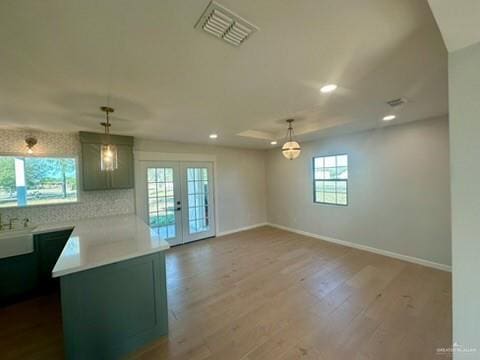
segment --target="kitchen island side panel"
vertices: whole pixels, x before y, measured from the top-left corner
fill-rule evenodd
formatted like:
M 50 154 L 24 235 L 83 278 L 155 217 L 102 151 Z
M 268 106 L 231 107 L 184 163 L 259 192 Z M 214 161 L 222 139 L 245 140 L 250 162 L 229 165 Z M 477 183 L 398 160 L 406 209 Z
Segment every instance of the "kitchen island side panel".
M 168 318 L 164 251 L 67 275 L 60 277 L 65 349 L 66 359 L 117 359 L 160 337 L 168 334 Z

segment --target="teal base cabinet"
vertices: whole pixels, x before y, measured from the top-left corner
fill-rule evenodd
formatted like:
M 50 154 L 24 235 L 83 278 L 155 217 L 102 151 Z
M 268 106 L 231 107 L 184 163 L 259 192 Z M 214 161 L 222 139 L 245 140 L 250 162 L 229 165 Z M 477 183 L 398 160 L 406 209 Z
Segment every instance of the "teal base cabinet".
M 28 299 L 36 295 L 46 293 L 59 288 L 59 279 L 53 279 L 51 275 L 52 270 L 64 247 L 72 231 L 72 229 L 34 235 L 34 250 L 32 253 L 4 258 L 0 259 L 0 306 L 4 306 Z
M 35 252 L 32 253 L 0 259 L 0 305 L 3 306 L 11 304 L 25 299 L 31 296 L 35 291 L 37 287 L 37 260 Z
M 63 324 L 65 344 L 66 359 L 117 359 L 163 336 L 168 334 L 168 318 L 164 252 L 160 252 L 63 276 L 60 278 Z
M 58 279 L 53 279 L 51 273 L 62 251 L 72 232 L 72 229 L 68 230 L 58 231 L 48 233 L 40 234 L 34 236 L 34 245 L 37 256 L 38 268 L 38 288 L 39 292 L 47 292 L 58 287 L 59 282 Z

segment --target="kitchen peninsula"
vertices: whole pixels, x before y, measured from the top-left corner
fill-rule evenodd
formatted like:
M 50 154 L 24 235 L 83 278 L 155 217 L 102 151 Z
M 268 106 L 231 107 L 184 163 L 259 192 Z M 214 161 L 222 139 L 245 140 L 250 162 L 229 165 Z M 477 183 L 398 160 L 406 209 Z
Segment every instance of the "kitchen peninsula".
M 167 303 L 164 250 L 169 249 L 169 244 L 152 233 L 150 229 L 141 219 L 134 215 L 122 215 L 77 221 L 73 224 L 73 230 L 52 272 L 52 277 L 60 277 L 62 312 L 65 343 L 65 354 L 67 359 L 114 359 L 133 351 L 139 347 L 168 333 Z M 37 227 L 36 234 L 67 229 L 71 224 Z

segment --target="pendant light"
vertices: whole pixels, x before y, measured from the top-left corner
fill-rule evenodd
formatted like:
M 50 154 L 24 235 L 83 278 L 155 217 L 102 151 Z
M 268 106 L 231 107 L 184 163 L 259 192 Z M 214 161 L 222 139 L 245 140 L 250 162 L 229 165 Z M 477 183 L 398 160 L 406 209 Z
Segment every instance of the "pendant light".
M 101 167 L 101 171 L 113 171 L 118 168 L 117 153 L 117 147 L 111 143 L 110 133 L 110 129 L 109 114 L 114 112 L 113 108 L 107 106 L 103 106 L 100 108 L 106 115 L 106 122 L 102 122 L 101 124 L 105 129 L 105 135 L 104 142 L 101 147 L 101 157 L 100 161 Z
M 33 154 L 34 150 L 33 149 L 34 147 L 37 143 L 38 142 L 36 137 L 32 136 L 27 136 L 25 139 L 26 147 L 28 155 L 29 154 Z
M 293 129 L 292 124 L 294 121 L 294 119 L 289 119 L 285 121 L 289 124 L 287 131 L 287 141 L 282 147 L 282 153 L 284 157 L 290 160 L 297 159 L 301 152 L 301 148 L 298 142 L 292 140 Z

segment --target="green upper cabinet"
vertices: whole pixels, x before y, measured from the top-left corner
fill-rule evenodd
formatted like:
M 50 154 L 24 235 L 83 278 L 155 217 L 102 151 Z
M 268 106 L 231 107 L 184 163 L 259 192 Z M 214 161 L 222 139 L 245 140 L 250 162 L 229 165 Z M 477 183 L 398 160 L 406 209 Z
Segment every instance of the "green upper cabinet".
M 134 187 L 133 155 L 132 146 L 124 145 L 117 145 L 118 165 L 118 169 L 112 172 L 108 172 L 110 185 L 110 188 L 115 189 L 125 189 Z
M 118 169 L 111 171 L 101 171 L 100 166 L 100 157 L 101 145 L 107 141 L 104 134 L 85 132 L 80 132 L 80 139 L 82 147 L 82 178 L 83 190 L 88 191 L 97 190 L 120 189 L 134 188 L 133 142 L 133 137 L 114 135 L 110 135 L 109 142 L 117 146 L 118 156 Z
M 82 176 L 83 190 L 87 191 L 92 190 L 103 190 L 108 188 L 107 173 L 100 170 L 100 154 L 101 144 L 87 143 L 82 143 Z

